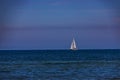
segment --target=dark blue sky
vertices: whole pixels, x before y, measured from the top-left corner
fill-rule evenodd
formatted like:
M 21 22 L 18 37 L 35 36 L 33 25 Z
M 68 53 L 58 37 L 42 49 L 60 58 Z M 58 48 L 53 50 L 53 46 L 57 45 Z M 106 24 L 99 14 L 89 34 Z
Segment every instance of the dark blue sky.
M 119 6 L 117 6 L 119 1 L 117 2 L 110 0 L 59 0 L 26 0 L 19 5 L 13 6 L 12 5 L 12 9 L 8 11 L 10 12 L 9 13 L 6 18 L 6 24 L 4 24 L 8 26 L 8 31 L 5 39 L 2 45 L 1 49 L 68 49 L 70 46 L 73 37 L 76 39 L 77 45 L 79 49 L 103 49 L 116 48 L 114 49 L 120 48 L 119 39 L 119 30 L 118 32 L 119 26 Z
M 9 25 L 17 27 L 16 26 L 22 27 L 23 26 L 68 26 L 72 25 L 75 26 L 85 25 L 87 22 L 87 26 L 90 25 L 100 25 L 98 24 L 105 25 L 110 25 L 114 22 L 110 20 L 114 17 L 114 9 L 110 7 L 103 2 L 99 0 L 27 0 L 23 5 L 15 7 L 15 8 L 12 15 L 12 20 L 10 20 L 10 24 Z

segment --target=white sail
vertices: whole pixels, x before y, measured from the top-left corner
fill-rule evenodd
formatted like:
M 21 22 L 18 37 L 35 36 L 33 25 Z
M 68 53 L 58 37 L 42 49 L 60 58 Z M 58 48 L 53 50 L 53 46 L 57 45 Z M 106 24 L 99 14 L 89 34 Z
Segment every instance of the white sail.
M 76 50 L 77 49 L 74 37 L 73 40 L 74 41 L 72 41 L 70 49 L 72 50 Z

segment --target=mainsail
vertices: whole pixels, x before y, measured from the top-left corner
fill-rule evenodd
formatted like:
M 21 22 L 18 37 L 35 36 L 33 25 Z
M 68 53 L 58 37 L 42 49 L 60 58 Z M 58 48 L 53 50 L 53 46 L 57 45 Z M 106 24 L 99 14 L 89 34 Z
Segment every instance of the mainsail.
M 77 49 L 74 37 L 73 40 L 74 41 L 72 41 L 70 49 L 72 50 L 76 50 Z

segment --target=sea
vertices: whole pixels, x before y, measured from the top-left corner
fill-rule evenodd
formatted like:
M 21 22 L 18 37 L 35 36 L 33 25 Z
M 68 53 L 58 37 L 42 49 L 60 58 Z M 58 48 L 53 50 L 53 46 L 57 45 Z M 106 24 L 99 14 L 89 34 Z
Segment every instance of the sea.
M 92 49 L 90 50 L 1 50 L 0 53 L 0 80 L 120 80 L 120 50 L 118 49 L 102 49 L 96 50 Z

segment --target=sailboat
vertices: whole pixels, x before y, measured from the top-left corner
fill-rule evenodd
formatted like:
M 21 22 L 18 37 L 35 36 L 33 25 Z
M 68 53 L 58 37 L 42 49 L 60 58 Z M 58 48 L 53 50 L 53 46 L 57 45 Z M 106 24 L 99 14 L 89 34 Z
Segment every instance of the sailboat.
M 73 37 L 73 41 L 72 41 L 70 49 L 73 50 L 77 50 L 75 39 Z

